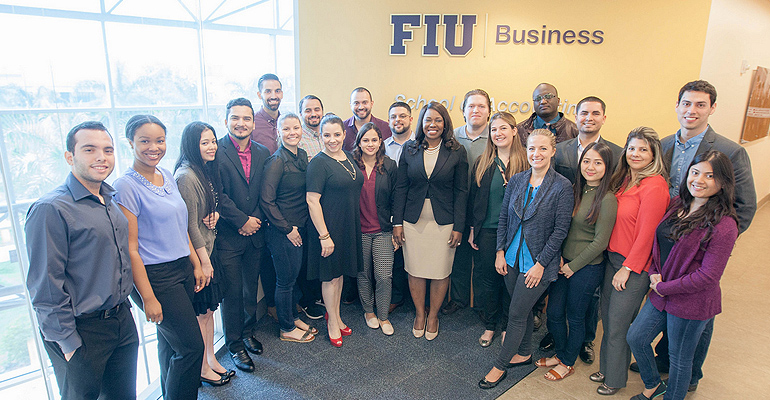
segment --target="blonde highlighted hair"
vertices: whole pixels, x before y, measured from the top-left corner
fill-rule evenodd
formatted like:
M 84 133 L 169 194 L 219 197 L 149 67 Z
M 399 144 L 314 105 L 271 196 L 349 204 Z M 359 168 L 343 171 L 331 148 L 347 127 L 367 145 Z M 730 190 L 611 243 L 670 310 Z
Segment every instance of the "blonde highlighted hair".
M 624 147 L 611 181 L 610 188 L 613 192 L 617 192 L 623 188 L 628 188 L 639 185 L 643 179 L 653 176 L 662 175 L 665 179 L 667 174 L 664 163 L 661 144 L 657 132 L 649 127 L 641 126 L 634 129 L 629 133 Z M 630 180 L 631 174 L 630 167 L 627 160 L 626 155 L 630 141 L 634 139 L 644 140 L 650 148 L 653 158 L 649 164 L 637 173 L 633 181 Z

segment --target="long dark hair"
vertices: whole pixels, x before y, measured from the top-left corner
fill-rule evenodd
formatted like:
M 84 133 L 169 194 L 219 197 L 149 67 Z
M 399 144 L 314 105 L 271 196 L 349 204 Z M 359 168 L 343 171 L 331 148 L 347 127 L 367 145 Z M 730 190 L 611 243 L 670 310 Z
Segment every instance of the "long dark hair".
M 384 173 L 384 165 L 385 147 L 382 138 L 382 133 L 378 126 L 370 121 L 361 127 L 357 134 L 354 147 L 352 154 L 353 158 L 357 163 L 360 169 L 365 172 L 366 171 L 363 159 L 363 154 L 360 147 L 360 143 L 364 135 L 373 129 L 375 131 L 380 141 L 380 146 L 375 156 L 376 159 L 374 169 L 379 173 Z
M 574 203 L 573 216 L 577 213 L 582 199 L 587 182 L 585 178 L 582 174 L 582 163 L 587 151 L 592 150 L 596 151 L 600 156 L 605 166 L 605 171 L 604 175 L 601 179 L 599 185 L 596 189 L 596 193 L 585 220 L 590 224 L 595 224 L 599 216 L 602 200 L 609 193 L 612 173 L 611 169 L 612 165 L 613 153 L 609 146 L 601 142 L 593 142 L 586 147 L 581 154 L 578 164 L 578 176 L 574 188 Z
M 423 128 L 423 123 L 424 117 L 428 109 L 431 109 L 439 113 L 443 119 L 444 127 L 441 137 L 445 147 L 451 150 L 456 150 L 461 146 L 454 136 L 451 118 L 446 108 L 440 103 L 433 101 L 424 106 L 420 111 L 415 132 L 415 138 L 414 142 L 407 142 L 408 149 L 411 154 L 416 154 L 419 148 L 427 149 L 428 145 Z
M 200 147 L 200 141 L 202 133 L 206 130 L 210 130 L 214 135 L 216 141 L 216 133 L 214 129 L 210 124 L 200 121 L 194 121 L 186 126 L 183 131 L 181 139 L 180 154 L 174 168 L 174 173 L 182 166 L 190 168 L 204 187 L 205 197 L 204 199 L 206 208 L 210 213 L 216 211 L 218 196 L 221 191 L 221 185 L 218 172 L 216 158 L 210 162 L 204 162 L 201 156 Z
M 673 224 L 670 238 L 675 241 L 698 228 L 707 228 L 707 234 L 701 242 L 701 248 L 709 241 L 714 227 L 721 221 L 722 217 L 731 217 L 738 221 L 734 206 L 735 177 L 731 162 L 727 156 L 716 150 L 709 151 L 696 155 L 687 170 L 687 174 L 680 184 L 679 201 L 680 208 L 678 212 L 672 213 L 669 219 Z M 714 179 L 722 188 L 717 193 L 711 196 L 705 204 L 688 216 L 694 199 L 687 186 L 687 178 L 691 167 L 702 162 L 708 162 L 712 168 Z

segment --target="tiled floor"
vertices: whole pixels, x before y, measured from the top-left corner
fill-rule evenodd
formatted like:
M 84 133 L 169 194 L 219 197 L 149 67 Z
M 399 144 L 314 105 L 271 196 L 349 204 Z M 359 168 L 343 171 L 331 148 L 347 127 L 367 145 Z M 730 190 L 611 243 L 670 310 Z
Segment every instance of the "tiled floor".
M 759 210 L 749 230 L 739 238 L 721 282 L 723 294 L 723 312 L 716 318 L 715 329 L 708 357 L 704 366 L 704 376 L 697 391 L 688 395 L 687 400 L 769 399 L 770 393 L 766 372 L 770 370 L 770 269 L 765 262 L 770 244 L 770 205 Z M 614 396 L 608 397 L 597 394 L 595 389 L 598 385 L 588 379 L 589 375 L 598 370 L 598 361 L 589 366 L 578 360 L 575 374 L 561 382 L 548 382 L 543 377 L 546 369 L 535 371 L 500 397 L 500 399 L 627 399 L 642 391 L 643 385 L 638 374 L 630 372 L 628 386 Z M 598 354 L 601 331 L 600 323 L 596 349 Z

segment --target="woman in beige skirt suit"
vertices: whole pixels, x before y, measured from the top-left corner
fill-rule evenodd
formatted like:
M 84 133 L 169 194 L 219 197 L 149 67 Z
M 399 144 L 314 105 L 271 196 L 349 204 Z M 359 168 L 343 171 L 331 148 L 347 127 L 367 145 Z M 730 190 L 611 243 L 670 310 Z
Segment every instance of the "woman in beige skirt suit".
M 438 334 L 438 314 L 448 287 L 455 249 L 459 245 L 464 227 L 468 185 L 468 166 L 465 149 L 454 139 L 452 123 L 446 108 L 439 103 L 431 102 L 422 108 L 418 118 L 415 140 L 406 143 L 400 158 L 393 213 L 394 237 L 404 249 L 405 269 L 409 275 L 409 287 L 417 311 L 412 333 L 418 338 L 423 336 L 432 341 Z M 426 316 L 425 302 L 427 279 L 431 280 L 430 309 Z

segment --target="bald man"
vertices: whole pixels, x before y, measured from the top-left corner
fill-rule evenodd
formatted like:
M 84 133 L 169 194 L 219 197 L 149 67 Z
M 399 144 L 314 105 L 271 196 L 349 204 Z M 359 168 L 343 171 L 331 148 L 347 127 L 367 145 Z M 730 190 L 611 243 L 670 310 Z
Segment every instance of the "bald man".
M 518 135 L 526 149 L 526 140 L 531 132 L 535 129 L 548 129 L 554 134 L 558 143 L 574 138 L 578 136 L 578 130 L 576 124 L 564 117 L 563 113 L 558 111 L 560 102 L 557 89 L 552 85 L 548 83 L 541 83 L 535 89 L 533 93 L 533 104 L 534 112 L 529 118 L 521 122 L 517 125 Z

